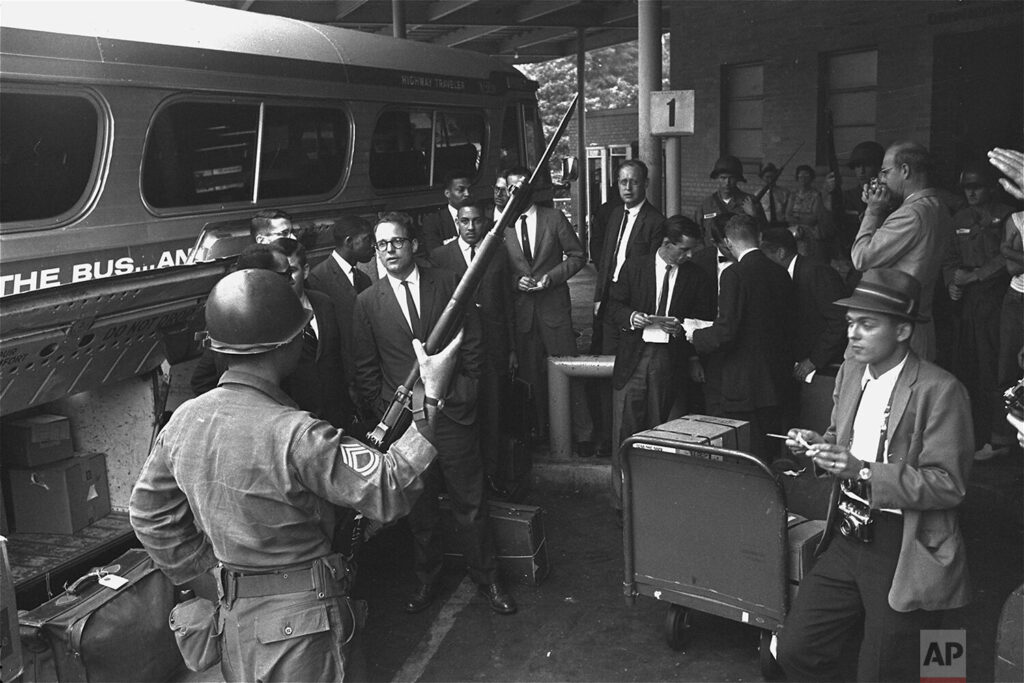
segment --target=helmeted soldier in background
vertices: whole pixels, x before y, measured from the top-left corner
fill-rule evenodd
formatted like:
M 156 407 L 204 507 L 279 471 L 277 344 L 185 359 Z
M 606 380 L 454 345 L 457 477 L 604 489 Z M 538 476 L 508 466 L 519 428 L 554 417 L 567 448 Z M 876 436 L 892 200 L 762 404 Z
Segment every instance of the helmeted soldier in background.
M 718 189 L 702 201 L 693 220 L 701 226 L 706 244 L 710 245 L 711 228 L 717 216 L 732 214 L 753 216 L 763 228 L 766 222 L 764 209 L 754 196 L 739 189 L 738 183 L 746 182 L 741 162 L 734 156 L 728 155 L 719 157 L 709 177 L 718 181 Z

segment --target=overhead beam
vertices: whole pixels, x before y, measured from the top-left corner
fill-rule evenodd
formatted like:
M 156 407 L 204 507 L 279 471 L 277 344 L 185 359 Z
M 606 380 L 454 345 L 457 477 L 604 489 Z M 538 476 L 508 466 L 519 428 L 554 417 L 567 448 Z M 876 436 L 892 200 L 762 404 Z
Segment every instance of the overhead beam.
M 428 23 L 434 23 L 452 14 L 475 4 L 477 0 L 437 0 L 429 4 L 426 14 Z
M 567 0 L 563 1 L 543 0 L 533 0 L 516 9 L 515 14 L 517 23 L 523 23 L 530 22 L 571 7 L 576 6 L 581 4 L 581 0 Z
M 369 2 L 369 0 L 335 0 L 334 3 L 335 10 L 334 15 L 334 21 L 341 21 L 346 17 L 356 11 Z
M 575 35 L 575 28 L 569 28 L 555 27 L 525 32 L 507 40 L 502 44 L 503 50 L 516 51 L 531 46 L 554 41 L 567 36 L 571 36 Z
M 451 47 L 456 47 L 504 29 L 506 27 L 500 26 L 477 26 L 475 27 L 469 27 L 458 30 L 445 33 L 431 40 L 430 42 Z

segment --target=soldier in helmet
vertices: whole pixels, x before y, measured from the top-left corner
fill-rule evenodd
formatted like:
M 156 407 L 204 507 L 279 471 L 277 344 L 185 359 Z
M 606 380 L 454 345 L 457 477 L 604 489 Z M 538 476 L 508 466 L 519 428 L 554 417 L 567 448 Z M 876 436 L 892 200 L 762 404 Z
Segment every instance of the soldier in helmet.
M 133 529 L 155 562 L 175 584 L 191 583 L 200 596 L 217 596 L 223 628 L 220 643 L 224 680 L 343 680 L 348 648 L 355 626 L 348 593 L 349 570 L 341 556 L 330 552 L 337 505 L 354 508 L 370 519 L 387 522 L 407 514 L 422 488 L 420 476 L 435 458 L 432 397 L 445 396 L 461 334 L 438 355 L 426 356 L 420 343 L 412 342 L 421 368 L 424 395 L 413 402 L 413 424 L 383 455 L 299 409 L 281 389 L 281 380 L 292 373 L 302 353 L 303 331 L 311 317 L 284 278 L 272 271 L 245 269 L 226 276 L 211 290 L 206 313 L 209 346 L 228 358 L 228 367 L 217 388 L 182 404 L 159 435 L 131 495 L 130 510 Z
M 867 205 L 862 198 L 863 187 L 880 173 L 885 150 L 879 143 L 872 141 L 864 141 L 856 145 L 851 152 L 848 167 L 855 172 L 856 185 L 849 188 L 842 188 L 842 177 L 832 171 L 826 176 L 823 192 L 825 210 L 835 215 L 841 213 L 842 217 L 841 225 L 837 225 L 838 259 L 849 263 L 851 247 L 856 236 Z M 842 189 L 841 196 L 835 196 L 842 201 L 837 210 L 833 205 L 833 194 L 837 186 Z
M 717 180 L 718 189 L 703 200 L 695 215 L 695 222 L 701 226 L 706 245 L 710 245 L 711 226 L 719 215 L 748 215 L 754 217 L 760 227 L 764 227 L 766 221 L 764 209 L 754 196 L 738 189 L 738 183 L 746 182 L 741 163 L 735 156 L 726 155 L 718 159 L 710 175 L 711 178 Z

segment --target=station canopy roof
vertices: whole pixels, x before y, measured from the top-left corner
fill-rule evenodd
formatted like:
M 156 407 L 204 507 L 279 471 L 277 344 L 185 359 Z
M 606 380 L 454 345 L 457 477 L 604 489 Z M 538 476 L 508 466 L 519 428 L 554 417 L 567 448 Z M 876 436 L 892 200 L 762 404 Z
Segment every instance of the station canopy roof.
M 406 39 L 479 52 L 517 64 L 540 62 L 576 54 L 579 28 L 583 29 L 584 49 L 588 50 L 637 40 L 637 0 L 404 0 Z M 195 0 L 200 2 L 353 29 L 383 35 L 392 35 L 392 0 Z M 662 26 L 667 26 L 667 16 L 662 17 Z M 663 13 L 667 14 L 667 3 L 663 3 Z

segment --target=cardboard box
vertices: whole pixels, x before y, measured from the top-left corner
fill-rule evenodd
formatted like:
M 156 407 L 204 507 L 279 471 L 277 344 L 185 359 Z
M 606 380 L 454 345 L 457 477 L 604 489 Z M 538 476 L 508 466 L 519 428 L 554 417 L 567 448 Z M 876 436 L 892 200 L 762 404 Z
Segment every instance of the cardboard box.
M 543 509 L 535 506 L 489 501 L 488 512 L 491 532 L 499 571 L 505 579 L 517 583 L 535 586 L 541 583 L 549 571 L 549 565 L 543 525 Z M 439 503 L 442 513 L 440 529 L 443 549 L 447 559 L 461 561 L 463 553 L 458 540 L 458 532 L 451 511 L 451 503 L 447 496 L 440 496 Z
M 1 427 L 2 433 L 2 456 L 4 465 L 14 467 L 36 467 L 71 457 L 73 453 L 69 419 L 63 416 L 47 414 L 42 414 L 3 422 Z
M 83 454 L 41 467 L 33 468 L 8 468 L 10 503 L 13 513 L 12 527 L 17 533 L 55 533 L 72 534 L 110 513 L 110 502 L 104 453 Z
M 734 436 L 732 440 L 736 445 L 724 447 L 747 453 L 750 453 L 751 437 L 750 423 L 745 421 L 706 415 L 694 414 L 683 417 L 696 422 L 702 422 L 729 428 L 734 431 Z
M 18 613 L 12 572 L 9 563 L 6 538 L 0 535 L 0 670 L 4 681 L 12 681 L 17 679 L 22 672 L 23 664 L 19 631 Z
M 737 442 L 736 429 L 729 426 L 696 420 L 689 417 L 682 417 L 652 428 L 656 431 L 667 432 L 677 435 L 685 435 L 697 437 L 710 446 L 735 450 Z

